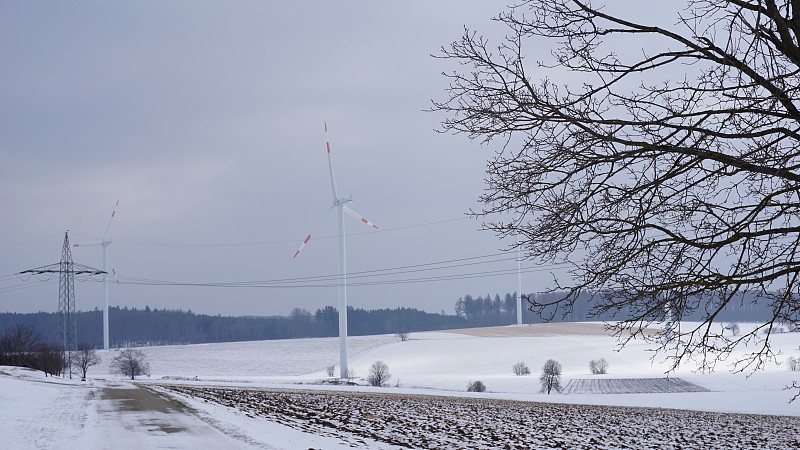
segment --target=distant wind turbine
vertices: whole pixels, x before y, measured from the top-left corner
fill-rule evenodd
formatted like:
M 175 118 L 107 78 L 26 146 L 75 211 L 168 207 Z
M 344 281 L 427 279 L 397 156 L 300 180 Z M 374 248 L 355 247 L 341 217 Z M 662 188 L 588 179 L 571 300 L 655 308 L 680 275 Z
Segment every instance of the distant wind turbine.
M 348 379 L 347 338 L 347 305 L 346 272 L 346 247 L 344 213 L 352 216 L 376 230 L 377 226 L 351 209 L 346 204 L 352 201 L 352 198 L 339 198 L 332 161 L 330 141 L 328 135 L 327 121 L 323 123 L 326 135 L 326 144 L 331 185 L 333 197 L 333 205 L 325 212 L 326 216 L 333 208 L 337 208 L 339 231 L 339 273 L 338 277 L 339 323 L 340 367 L 340 379 Z M 297 257 L 310 240 L 312 236 L 310 232 L 292 258 Z
M 86 246 L 94 246 L 98 245 L 102 247 L 103 251 L 103 271 L 108 273 L 108 246 L 112 243 L 110 239 L 108 239 L 108 233 L 112 222 L 115 217 L 119 201 L 117 200 L 104 232 L 103 238 L 99 244 L 95 244 L 83 245 Z M 105 306 L 103 312 L 103 335 L 104 349 L 109 349 L 109 301 L 108 276 L 107 274 L 103 282 L 104 286 Z M 80 247 L 82 244 L 73 244 L 74 247 Z M 116 277 L 116 271 L 112 268 L 113 275 Z

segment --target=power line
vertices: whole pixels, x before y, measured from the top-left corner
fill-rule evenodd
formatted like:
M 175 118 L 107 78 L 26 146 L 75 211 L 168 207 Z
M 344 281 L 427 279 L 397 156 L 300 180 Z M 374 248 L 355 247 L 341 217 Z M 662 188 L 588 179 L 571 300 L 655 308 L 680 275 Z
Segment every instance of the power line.
M 230 243 L 178 243 L 114 240 L 115 243 L 134 245 L 152 246 L 173 247 L 225 247 L 248 246 L 274 245 L 281 244 L 295 244 L 301 241 L 299 238 L 268 241 L 261 241 Z M 383 228 L 371 231 L 353 233 L 349 233 L 348 236 L 372 235 L 372 234 L 390 232 L 441 224 L 465 220 L 469 219 L 466 217 L 461 217 L 404 226 L 388 228 Z M 315 237 L 314 240 L 331 239 L 339 238 L 336 234 L 327 236 Z
M 502 276 L 516 273 L 517 269 L 513 268 L 470 272 L 460 272 L 423 277 L 395 278 L 399 275 L 455 269 L 480 265 L 493 264 L 516 260 L 516 256 L 510 256 L 506 253 L 502 252 L 461 258 L 353 272 L 347 274 L 352 286 L 371 286 L 422 283 Z M 338 286 L 338 274 L 324 275 L 244 281 L 220 282 L 189 282 L 125 276 L 120 276 L 118 282 L 127 285 L 234 288 L 323 288 Z M 535 267 L 524 270 L 523 273 L 530 273 L 567 268 L 570 263 L 562 263 Z M 0 292 L 20 289 L 19 285 L 0 288 Z
M 7 246 L 0 247 L 0 250 L 3 250 L 19 246 L 25 245 L 36 242 L 52 238 L 56 236 L 60 236 L 60 233 L 56 233 L 58 234 L 54 234 L 37 238 L 32 239 L 27 241 L 13 244 L 5 245 Z
M 508 261 L 516 259 L 509 256 L 487 260 L 485 259 L 507 255 L 507 253 L 502 252 L 483 255 L 460 258 L 424 263 L 361 271 L 348 272 L 348 278 L 358 278 L 380 276 L 418 272 L 428 270 L 439 270 Z M 308 281 L 315 281 L 338 280 L 338 274 L 321 275 L 275 279 L 235 282 L 212 283 L 210 284 L 242 285 Z M 178 282 L 128 276 L 119 276 L 120 279 L 152 284 L 182 283 Z M 19 273 L 0 277 L 0 280 L 15 278 L 19 278 Z
M 13 286 L 0 287 L 0 293 L 4 293 L 11 292 L 38 287 L 45 285 L 54 283 L 56 279 L 49 279 L 51 280 L 46 280 L 40 283 L 34 284 L 25 283 L 21 284 L 11 285 Z
M 206 287 L 229 288 L 326 288 L 338 286 L 334 276 L 312 277 L 293 279 L 229 282 L 183 282 L 162 280 L 140 279 L 132 277 L 121 277 L 120 284 L 137 285 L 163 286 Z M 430 282 L 458 280 L 511 275 L 518 273 L 516 268 L 462 273 L 448 274 L 426 277 L 404 278 L 370 281 L 357 281 L 348 284 L 354 286 L 370 286 L 425 283 Z M 564 263 L 526 269 L 521 273 L 532 273 L 566 268 L 572 264 Z M 394 272 L 396 273 L 366 275 L 361 278 L 375 278 L 407 273 L 409 272 Z
M 199 287 L 232 288 L 271 288 L 275 289 L 298 288 L 327 288 L 339 286 L 335 283 L 293 284 L 261 283 L 255 282 L 217 283 L 199 283 L 164 281 L 155 280 L 149 281 L 133 281 L 121 280 L 119 284 L 134 285 L 164 286 Z M 404 284 L 410 284 L 482 278 L 517 274 L 517 268 L 499 270 L 445 275 L 429 277 L 357 282 L 348 284 L 348 286 L 374 286 Z M 568 267 L 568 264 L 562 264 L 523 270 L 522 273 L 530 273 L 539 272 Z
M 506 253 L 495 253 L 490 254 L 425 263 L 370 270 L 350 272 L 347 274 L 348 278 L 360 278 L 373 276 L 382 276 L 405 273 L 424 270 L 441 270 L 447 268 L 452 268 L 480 264 L 485 264 L 514 259 L 512 258 L 504 258 L 486 261 L 474 261 L 476 260 L 490 258 L 502 255 Z M 285 278 L 265 280 L 234 282 L 210 283 L 214 284 L 237 285 L 270 284 L 292 282 L 323 281 L 330 280 L 338 280 L 338 274 Z M 146 283 L 173 283 L 175 282 L 154 279 L 140 278 L 128 276 L 122 276 L 121 279 Z

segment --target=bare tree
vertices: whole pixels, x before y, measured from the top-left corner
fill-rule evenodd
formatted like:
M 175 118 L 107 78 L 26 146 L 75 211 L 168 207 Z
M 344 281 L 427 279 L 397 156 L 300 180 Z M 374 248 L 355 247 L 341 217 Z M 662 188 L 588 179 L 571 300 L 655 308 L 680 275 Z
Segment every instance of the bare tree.
M 542 372 L 540 377 L 541 385 L 541 392 L 545 392 L 549 395 L 553 389 L 554 390 L 559 393 L 561 390 L 560 378 L 562 369 L 560 363 L 553 360 L 549 359 L 542 368 Z
M 328 365 L 326 368 L 326 372 L 328 376 L 329 377 L 333 377 L 335 373 L 335 365 Z
M 757 342 L 758 348 L 737 361 L 734 370 L 757 369 L 776 358 L 768 341 L 774 323 L 797 323 L 800 316 L 800 162 L 800 3 L 770 0 L 694 0 L 675 7 L 675 14 L 647 24 L 626 16 L 625 8 L 596 7 L 584 0 L 523 0 L 496 18 L 506 26 L 506 39 L 496 45 L 467 29 L 461 39 L 442 49 L 441 58 L 457 60 L 463 68 L 449 74 L 448 96 L 431 107 L 447 114 L 441 131 L 465 134 L 486 144 L 500 140 L 495 157 L 488 165 L 487 188 L 482 198 L 484 226 L 504 236 L 518 236 L 527 256 L 545 263 L 564 263 L 572 273 L 554 283 L 553 289 L 566 293 L 552 300 L 530 297 L 531 308 L 548 318 L 571 311 L 581 292 L 591 292 L 592 312 L 616 315 L 612 325 L 623 344 L 638 336 L 660 343 L 675 368 L 689 357 L 703 362 L 701 369 L 711 369 L 737 346 Z M 726 336 L 711 325 L 727 303 L 745 300 L 771 305 L 773 316 L 741 336 Z M 645 327 L 658 322 L 677 321 L 694 311 L 703 316 L 699 323 L 674 330 Z M 621 51 L 620 42 L 639 47 L 634 51 Z M 557 83 L 569 72 L 572 84 Z M 757 334 L 766 329 L 766 340 Z
M 386 386 L 391 376 L 389 372 L 389 366 L 382 361 L 377 361 L 372 364 L 370 368 L 370 372 L 367 379 L 370 385 L 380 387 Z
M 62 349 L 57 347 L 57 346 L 45 343 L 41 343 L 37 346 L 36 355 L 36 363 L 37 369 L 45 373 L 46 376 L 51 375 L 53 376 L 62 374 L 67 366 L 66 356 Z
M 400 342 L 405 342 L 408 338 L 409 337 L 409 333 L 406 331 L 401 331 L 396 333 L 396 337 L 397 337 L 402 341 Z
M 87 371 L 91 367 L 100 363 L 101 359 L 94 349 L 87 344 L 83 343 L 78 346 L 78 351 L 73 356 L 73 366 L 80 372 L 82 380 L 85 380 Z
M 590 369 L 592 374 L 606 374 L 609 366 L 608 362 L 603 358 L 598 359 L 600 360 L 590 360 Z
M 35 353 L 39 345 L 40 337 L 31 326 L 17 323 L 5 331 L 0 338 L 0 352 L 4 357 L 8 364 L 16 366 L 33 366 L 34 362 Z
M 136 376 L 149 373 L 149 365 L 143 351 L 136 349 L 123 349 L 117 356 L 112 359 L 111 367 L 113 371 L 128 377 L 132 380 L 134 380 Z
M 513 367 L 513 371 L 515 375 L 520 376 L 525 375 L 529 375 L 530 373 L 530 368 L 523 362 L 518 362 L 520 363 L 516 363 Z
M 789 370 L 792 371 L 800 371 L 800 359 L 798 359 L 792 356 L 788 356 L 786 360 L 786 364 Z

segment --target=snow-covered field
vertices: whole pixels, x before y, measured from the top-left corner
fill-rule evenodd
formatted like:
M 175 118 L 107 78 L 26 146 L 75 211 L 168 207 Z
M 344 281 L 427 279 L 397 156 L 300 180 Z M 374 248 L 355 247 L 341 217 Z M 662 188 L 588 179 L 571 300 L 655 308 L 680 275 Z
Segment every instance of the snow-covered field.
M 718 432 L 719 448 L 789 448 L 800 443 L 789 432 L 797 429 L 800 412 L 800 402 L 787 403 L 794 393 L 783 388 L 800 378 L 800 372 L 790 372 L 785 365 L 770 365 L 755 374 L 730 374 L 720 365 L 714 373 L 696 373 L 687 365 L 665 379 L 666 365 L 659 359 L 652 360 L 649 344 L 634 342 L 620 350 L 599 324 L 551 324 L 444 332 L 412 333 L 405 343 L 391 335 L 350 338 L 350 364 L 358 379 L 366 377 L 373 361 L 384 360 L 393 375 L 387 388 L 322 384 L 327 378 L 325 368 L 338 362 L 338 340 L 334 338 L 155 347 L 143 348 L 151 367 L 151 375 L 136 381 L 147 388 L 147 409 L 131 411 L 123 397 L 137 388 L 109 371 L 108 365 L 116 350 L 100 351 L 103 362 L 89 371 L 90 381 L 44 378 L 40 373 L 14 368 L 0 368 L 0 448 L 45 448 L 66 447 L 107 448 L 159 447 L 182 448 L 346 448 L 354 445 L 361 448 L 426 447 L 460 447 L 455 442 L 479 448 L 500 448 L 550 436 L 548 442 L 558 445 L 552 436 L 575 436 L 580 426 L 589 430 L 571 443 L 597 448 L 589 439 L 616 433 L 672 436 L 679 431 L 660 421 L 699 421 L 712 426 L 680 430 L 687 442 L 671 440 L 684 447 L 707 448 Z M 283 419 L 274 411 L 229 407 L 180 394 L 166 384 L 195 389 L 206 386 L 234 388 L 237 396 L 258 395 L 284 405 L 296 405 L 286 411 L 329 411 L 326 417 L 304 418 L 289 414 Z M 562 383 L 573 394 L 539 394 L 538 374 L 546 359 L 556 359 L 563 367 Z M 532 410 L 550 411 L 554 418 L 585 417 L 577 422 L 564 422 L 564 427 L 540 430 L 522 419 Z M 788 356 L 800 356 L 798 333 L 774 335 L 772 349 L 782 352 L 781 363 Z M 569 405 L 608 405 L 783 416 L 777 417 L 731 416 L 677 411 L 574 407 Z M 335 405 L 356 405 L 362 413 L 349 429 L 342 426 Z M 383 424 L 390 435 L 356 430 L 374 428 L 388 410 L 402 426 Z M 609 363 L 608 375 L 591 375 L 588 361 L 603 358 Z M 520 361 L 530 366 L 532 375 L 515 377 L 511 367 Z M 779 441 L 764 441 L 762 435 L 785 426 L 788 431 Z M 480 380 L 488 387 L 485 393 L 465 393 L 468 382 Z M 452 415 L 481 424 L 461 429 L 446 420 Z M 602 445 L 616 449 L 632 441 L 607 439 Z M 171 412 L 173 399 L 162 397 L 166 391 L 179 399 L 177 413 Z M 596 417 L 607 417 L 617 426 L 606 430 Z M 677 389 L 676 378 L 698 389 Z M 735 435 L 743 441 L 724 441 L 721 436 Z M 529 402 L 559 403 L 563 405 L 543 405 Z M 255 393 L 267 388 L 271 394 Z M 588 427 L 583 421 L 599 422 Z
M 437 396 L 351 392 L 324 393 L 317 391 L 281 390 L 252 390 L 237 388 L 203 388 L 188 386 L 173 386 L 168 389 L 196 398 L 206 399 L 245 413 L 248 417 L 262 418 L 316 435 L 335 439 L 357 447 L 366 445 L 367 440 L 381 442 L 383 447 L 444 449 L 473 448 L 507 448 L 658 449 L 692 448 L 707 449 L 759 449 L 798 448 L 800 441 L 796 433 L 800 419 L 777 416 L 726 414 L 667 409 L 649 409 L 646 414 L 635 408 L 580 405 L 550 404 L 479 398 L 449 398 Z

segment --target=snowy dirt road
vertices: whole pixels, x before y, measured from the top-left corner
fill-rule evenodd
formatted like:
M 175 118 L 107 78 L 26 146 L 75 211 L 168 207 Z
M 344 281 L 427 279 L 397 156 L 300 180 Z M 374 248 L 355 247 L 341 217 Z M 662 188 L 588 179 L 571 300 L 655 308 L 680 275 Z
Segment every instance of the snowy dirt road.
M 312 434 L 327 436 L 363 449 L 364 439 L 379 442 L 381 448 L 444 448 L 501 449 L 556 448 L 591 449 L 645 448 L 652 449 L 773 449 L 800 448 L 800 438 L 796 433 L 800 420 L 794 417 L 714 413 L 680 410 L 538 403 L 477 398 L 463 398 L 377 393 L 296 391 L 292 390 L 223 388 L 183 386 L 161 386 L 174 392 L 217 403 L 242 412 L 251 417 L 259 417 Z
M 213 448 L 251 448 L 233 437 L 227 435 L 199 419 L 191 410 L 181 403 L 147 388 L 129 384 L 107 386 L 101 389 L 97 405 L 96 424 L 100 435 L 95 448 L 159 448 L 182 449 Z
M 148 388 L 123 381 L 89 380 L 85 382 L 55 377 L 45 378 L 42 373 L 20 368 L 5 368 L 8 372 L 0 371 L 0 449 L 45 449 L 68 448 L 103 449 L 156 449 L 160 448 L 181 449 L 231 449 L 261 447 L 266 446 L 243 441 L 242 437 L 228 434 L 199 417 L 195 412 L 171 398 L 155 392 Z

